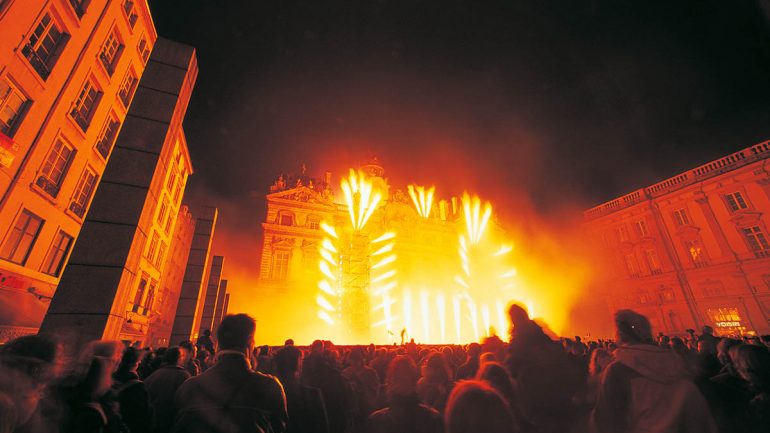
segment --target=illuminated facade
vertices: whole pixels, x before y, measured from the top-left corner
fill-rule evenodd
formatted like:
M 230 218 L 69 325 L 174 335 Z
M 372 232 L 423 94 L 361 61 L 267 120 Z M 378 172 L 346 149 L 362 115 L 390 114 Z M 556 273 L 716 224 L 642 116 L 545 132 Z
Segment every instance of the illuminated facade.
M 712 326 L 719 334 L 770 333 L 770 236 L 768 215 L 770 206 L 770 142 L 763 142 L 585 211 L 585 230 L 601 252 L 597 272 L 604 277 L 597 282 L 597 289 L 606 295 L 610 309 L 631 308 L 649 317 L 656 331 L 682 335 L 687 328 L 699 329 L 705 325 Z
M 486 334 L 492 328 L 505 329 L 504 303 L 512 299 L 514 271 L 504 258 L 510 249 L 494 242 L 503 232 L 492 220 L 491 205 L 469 196 L 437 199 L 435 189 L 411 185 L 404 188 L 391 187 L 381 166 L 374 160 L 340 180 L 336 200 L 330 172 L 322 179 L 311 178 L 305 174 L 281 176 L 274 182 L 267 197 L 267 212 L 263 227 L 259 289 L 270 308 L 277 308 L 281 298 L 293 300 L 281 311 L 292 311 L 307 323 L 307 331 L 346 342 L 397 341 L 403 331 L 406 338 L 414 337 L 417 341 L 470 341 Z M 291 321 L 281 322 L 282 316 L 269 319 L 277 328 L 287 327 L 294 336 L 302 332 Z
M 0 0 L 0 194 L 0 341 L 25 333 L 34 332 L 43 319 L 88 213 L 96 190 L 101 182 L 153 49 L 158 39 L 146 0 Z M 152 215 L 145 223 L 150 229 L 147 240 L 137 247 L 145 251 L 136 255 L 140 272 L 130 288 L 131 294 L 123 308 L 131 318 L 130 325 L 121 330 L 120 337 L 131 340 L 147 338 L 154 313 L 160 313 L 160 299 L 170 297 L 179 290 L 164 283 L 166 256 L 178 247 L 172 244 L 178 215 L 187 176 L 192 172 L 184 135 L 181 130 L 161 156 L 164 161 L 172 161 L 161 175 L 165 178 L 152 186 L 153 197 L 163 197 L 148 208 Z

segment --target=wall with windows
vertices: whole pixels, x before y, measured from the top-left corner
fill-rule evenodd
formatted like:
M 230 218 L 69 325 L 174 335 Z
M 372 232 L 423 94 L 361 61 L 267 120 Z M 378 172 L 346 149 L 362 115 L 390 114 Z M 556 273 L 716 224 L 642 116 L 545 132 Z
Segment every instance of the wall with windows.
M 157 36 L 146 0 L 2 0 L 0 4 L 0 292 L 4 303 L 23 305 L 19 314 L 8 313 L 0 305 L 0 340 L 4 327 L 12 324 L 34 326 L 45 311 L 78 234 L 96 188 Z
M 770 235 L 767 215 L 770 207 L 770 143 L 764 142 L 586 211 L 586 231 L 599 248 L 604 269 L 599 270 L 598 290 L 605 292 L 611 309 L 631 308 L 646 314 L 659 332 L 682 333 L 687 328 L 698 328 L 709 324 L 720 334 L 770 332 Z

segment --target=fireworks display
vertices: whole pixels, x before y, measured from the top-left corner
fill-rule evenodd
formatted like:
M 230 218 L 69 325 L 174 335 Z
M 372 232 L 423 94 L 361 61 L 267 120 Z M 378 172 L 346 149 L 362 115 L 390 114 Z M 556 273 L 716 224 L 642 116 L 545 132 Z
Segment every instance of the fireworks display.
M 340 184 L 348 220 L 325 221 L 320 225 L 325 237 L 320 244 L 320 276 L 316 298 L 317 316 L 329 335 L 342 342 L 374 341 L 379 342 L 395 341 L 402 338 L 425 342 L 460 342 L 479 339 L 494 333 L 505 334 L 507 330 L 505 309 L 508 302 L 516 298 L 517 270 L 510 262 L 511 244 L 499 242 L 500 230 L 492 222 L 492 203 L 467 193 L 458 199 L 436 201 L 436 188 L 408 184 L 407 192 L 411 201 L 410 211 L 417 213 L 417 224 L 397 225 L 398 219 L 389 218 L 384 209 L 391 199 L 383 183 L 361 171 L 350 170 Z M 400 205 L 410 205 L 401 199 Z M 530 308 L 532 302 L 524 301 Z

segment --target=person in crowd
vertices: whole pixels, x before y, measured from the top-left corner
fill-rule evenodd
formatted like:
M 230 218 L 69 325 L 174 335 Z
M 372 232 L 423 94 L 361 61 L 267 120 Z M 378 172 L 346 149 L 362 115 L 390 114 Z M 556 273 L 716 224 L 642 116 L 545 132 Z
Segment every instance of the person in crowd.
M 517 429 L 510 407 L 500 393 L 486 382 L 479 380 L 467 380 L 457 384 L 450 395 L 444 417 L 444 422 L 446 429 L 446 433 L 475 433 L 479 432 L 492 433 L 515 433 L 521 431 Z
M 615 360 L 608 365 L 603 376 L 592 418 L 593 427 L 599 432 L 615 433 L 648 431 L 653 432 L 711 433 L 717 431 L 708 406 L 698 389 L 689 379 L 680 359 L 671 351 L 654 345 L 650 324 L 646 317 L 630 310 L 620 310 L 615 315 L 617 336 L 620 346 L 614 353 Z
M 270 351 L 270 346 L 264 345 L 259 348 L 257 359 L 257 371 L 266 374 L 273 374 L 274 370 L 272 357 Z
M 374 359 L 370 362 L 370 366 L 377 372 L 381 384 L 384 383 L 388 366 L 391 359 L 390 358 L 388 350 L 384 348 L 380 348 L 376 350 Z
M 137 368 L 137 373 L 142 381 L 147 378 L 157 367 L 155 366 L 156 360 L 159 355 L 158 351 L 153 351 L 146 347 L 145 353 L 141 358 L 141 360 Z
M 338 367 L 337 354 L 330 342 L 324 343 L 318 340 L 318 344 L 314 343 L 307 361 L 303 366 L 302 373 L 302 384 L 320 389 L 326 408 L 330 431 L 344 433 L 350 430 L 353 425 L 356 413 L 357 402 L 355 401 L 352 387 L 348 380 L 343 376 Z
M 187 380 L 179 387 L 174 400 L 175 411 L 173 432 L 194 433 L 198 432 L 223 433 L 254 431 L 264 430 L 279 433 L 285 432 L 287 420 L 286 400 L 281 384 L 273 377 L 252 371 L 247 357 L 253 348 L 256 323 L 253 318 L 245 314 L 226 315 L 221 322 L 217 331 L 217 339 L 220 350 L 217 355 L 216 364 L 203 373 Z
M 83 377 L 78 380 L 74 387 L 67 390 L 64 400 L 67 404 L 66 413 L 62 420 L 62 433 L 122 433 L 129 430 L 120 417 L 118 404 L 111 390 L 111 374 L 115 364 L 113 359 L 98 355 L 93 357 Z M 98 348 L 105 348 L 105 345 Z
M 178 347 L 180 348 L 182 352 L 183 360 L 181 366 L 192 376 L 197 376 L 201 371 L 199 363 L 197 359 L 197 347 L 188 340 L 180 342 Z
M 362 424 L 366 417 L 374 410 L 378 400 L 380 381 L 376 371 L 365 364 L 365 354 L 360 347 L 353 348 L 348 356 L 349 367 L 342 371 L 342 375 L 353 385 L 353 389 L 359 406 L 358 412 L 359 424 Z
M 52 427 L 42 412 L 40 407 L 45 399 L 49 384 L 58 376 L 58 348 L 56 343 L 48 337 L 33 335 L 20 337 L 9 342 L 0 348 L 0 433 L 49 431 Z
M 287 345 L 275 353 L 274 362 L 277 377 L 283 386 L 286 397 L 288 413 L 290 414 L 286 431 L 288 433 L 330 433 L 326 411 L 323 398 L 319 389 L 303 385 L 299 382 L 298 377 L 302 356 L 302 351 L 292 345 Z
M 764 346 L 743 344 L 737 347 L 735 353 L 735 368 L 741 378 L 745 381 L 750 397 L 747 409 L 748 421 L 747 432 L 770 432 L 770 353 Z
M 433 352 L 423 361 L 422 370 L 422 377 L 418 380 L 417 387 L 417 393 L 420 399 L 423 403 L 432 407 L 440 412 L 443 412 L 450 392 L 453 386 L 451 372 L 442 353 Z
M 294 346 L 294 340 L 290 338 L 285 340 L 284 346 Z
M 473 342 L 468 347 L 467 360 L 461 365 L 458 368 L 455 379 L 459 381 L 460 380 L 473 378 L 475 376 L 480 364 L 481 346 L 480 344 Z
M 152 431 L 155 433 L 167 433 L 171 428 L 173 424 L 173 403 L 175 394 L 179 387 L 191 376 L 181 365 L 182 360 L 183 361 L 181 349 L 177 347 L 172 347 L 165 350 L 163 357 L 163 364 L 148 377 L 145 381 L 145 386 L 147 390 L 149 400 L 153 409 L 152 418 Z
M 386 382 L 387 406 L 369 415 L 367 432 L 372 433 L 390 433 L 394 432 L 407 433 L 439 433 L 443 431 L 440 414 L 434 409 L 421 403 L 417 395 L 416 389 L 419 376 L 419 372 L 411 357 L 400 355 L 395 357 L 389 366 L 386 376 Z
M 144 384 L 137 373 L 137 368 L 143 354 L 141 350 L 128 346 L 124 351 L 120 362 L 116 370 L 112 375 L 113 383 L 112 387 L 118 401 L 121 418 L 132 433 L 149 433 L 151 425 L 151 409 L 147 392 Z
M 214 344 L 211 337 L 211 332 L 209 329 L 205 329 L 198 338 L 195 344 L 200 352 L 200 349 L 205 349 L 208 353 L 213 354 L 215 351 Z
M 511 376 L 518 384 L 524 415 L 543 433 L 560 432 L 567 431 L 573 425 L 576 414 L 573 398 L 581 392 L 584 385 L 583 372 L 577 370 L 575 364 L 570 362 L 563 350 L 562 345 L 548 337 L 540 326 L 528 317 L 527 310 L 513 303 L 509 309 L 509 317 L 512 323 L 511 338 L 506 365 Z

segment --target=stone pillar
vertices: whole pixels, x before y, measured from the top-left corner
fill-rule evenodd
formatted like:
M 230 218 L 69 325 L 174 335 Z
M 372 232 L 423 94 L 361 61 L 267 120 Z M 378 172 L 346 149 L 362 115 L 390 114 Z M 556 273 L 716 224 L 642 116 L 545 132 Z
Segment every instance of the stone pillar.
M 216 303 L 219 296 L 220 282 L 224 261 L 224 256 L 213 256 L 211 264 L 206 293 L 202 313 L 199 333 L 201 333 L 207 329 L 211 331 L 216 309 Z
M 40 329 L 40 333 L 54 334 L 65 340 L 68 349 L 76 350 L 92 339 L 117 339 L 123 325 L 131 291 L 137 282 L 139 261 L 153 216 L 147 209 L 154 209 L 156 198 L 150 193 L 155 174 L 161 164 L 160 155 L 165 147 L 172 145 L 181 133 L 182 123 L 197 74 L 197 64 L 194 48 L 160 38 L 155 45 L 139 84 L 70 258 Z
M 212 333 L 215 333 L 221 321 L 224 316 L 225 307 L 224 305 L 226 292 L 227 290 L 228 280 L 220 280 L 219 291 L 216 303 L 214 319 L 212 326 Z
M 203 207 L 198 213 L 196 220 L 195 230 L 182 285 L 171 334 L 170 345 L 177 345 L 182 341 L 192 339 L 198 328 L 202 314 L 203 301 L 206 295 L 207 284 L 207 275 L 210 263 L 209 259 L 212 240 L 219 211 L 214 207 Z
M 224 303 L 222 318 L 224 318 L 228 313 L 229 303 L 230 297 L 230 293 L 226 293 Z

